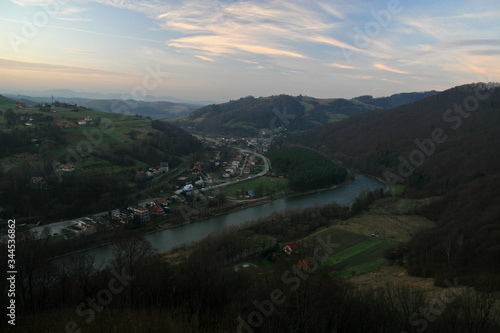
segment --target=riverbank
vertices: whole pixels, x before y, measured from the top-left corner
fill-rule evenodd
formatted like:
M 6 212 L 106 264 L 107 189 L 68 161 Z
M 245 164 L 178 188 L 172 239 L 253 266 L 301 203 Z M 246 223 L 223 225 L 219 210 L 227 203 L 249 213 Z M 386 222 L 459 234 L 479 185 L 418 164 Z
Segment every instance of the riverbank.
M 166 223 L 152 222 L 151 227 L 130 231 L 124 236 L 143 235 L 160 253 L 168 250 L 194 241 L 198 241 L 215 232 L 221 232 L 230 227 L 236 227 L 250 221 L 269 216 L 274 213 L 293 208 L 301 209 L 321 206 L 335 202 L 343 206 L 349 206 L 356 199 L 358 195 L 366 189 L 374 190 L 381 187 L 381 183 L 358 174 L 354 180 L 350 179 L 342 184 L 322 190 L 308 191 L 308 193 L 291 193 L 285 198 L 263 198 L 257 201 L 241 203 L 232 203 L 219 211 L 214 207 L 208 215 L 206 211 L 201 215 L 192 215 L 189 221 L 183 220 L 181 216 L 177 216 L 175 222 L 171 219 Z M 70 253 L 88 254 L 96 257 L 96 261 L 107 262 L 113 257 L 112 244 L 113 238 L 108 238 L 109 242 L 103 242 L 96 246 L 88 247 L 79 251 L 73 251 Z M 91 248 L 95 250 L 85 250 Z

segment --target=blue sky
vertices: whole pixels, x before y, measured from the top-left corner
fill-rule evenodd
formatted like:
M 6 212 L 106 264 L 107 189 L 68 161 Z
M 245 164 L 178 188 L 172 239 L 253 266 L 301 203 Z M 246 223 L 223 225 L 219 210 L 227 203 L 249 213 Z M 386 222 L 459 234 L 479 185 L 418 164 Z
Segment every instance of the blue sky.
M 224 101 L 250 95 L 258 97 L 284 93 L 294 95 L 302 94 L 317 97 L 351 97 L 367 94 L 382 96 L 405 91 L 442 90 L 460 84 L 482 81 L 500 81 L 500 4 L 498 0 L 456 1 L 410 1 L 406 0 L 362 1 L 358 0 L 336 1 L 270 0 L 266 1 L 136 0 L 1 0 L 0 8 L 0 89 L 41 90 L 62 88 L 80 91 L 131 94 L 138 99 L 144 92 L 156 96 L 173 96 L 186 99 Z

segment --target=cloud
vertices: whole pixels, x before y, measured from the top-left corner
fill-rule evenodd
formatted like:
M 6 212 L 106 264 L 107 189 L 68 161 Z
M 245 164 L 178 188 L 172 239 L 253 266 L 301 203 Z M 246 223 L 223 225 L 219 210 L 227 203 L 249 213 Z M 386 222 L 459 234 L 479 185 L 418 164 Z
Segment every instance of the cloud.
M 335 63 L 331 63 L 330 65 L 329 63 L 329 66 L 338 68 L 347 69 L 354 69 L 354 67 L 346 65 L 343 65 Z
M 322 34 L 336 25 L 329 22 L 316 11 L 302 4 L 297 4 L 292 1 L 274 0 L 264 2 L 246 1 L 231 2 L 187 0 L 175 8 L 171 8 L 167 11 L 155 17 L 164 29 L 177 31 L 181 36 L 170 40 L 168 45 L 175 48 L 206 52 L 208 56 L 214 54 L 231 56 L 237 53 L 244 53 L 255 54 L 273 57 L 282 57 L 306 59 L 310 57 L 303 52 L 303 42 L 327 43 L 333 45 L 350 49 L 358 49 Z
M 404 82 L 394 80 L 383 78 L 378 79 L 385 82 L 388 82 L 398 84 L 404 84 Z
M 30 6 L 36 6 L 40 5 L 40 0 L 8 0 L 11 2 L 15 4 L 23 7 Z
M 436 46 L 436 48 L 441 48 L 454 47 L 475 46 L 500 46 L 500 39 L 468 39 L 466 40 L 454 40 L 446 42 L 441 43 Z
M 498 50 L 470 50 L 465 52 L 469 54 L 471 55 L 484 56 L 493 56 L 500 55 L 500 49 Z
M 346 18 L 345 17 L 344 13 L 339 10 L 335 8 L 330 4 L 323 3 L 319 3 L 319 5 L 324 11 L 333 16 L 342 19 Z
M 388 66 L 379 63 L 374 65 L 375 68 L 400 74 L 407 74 L 409 73 L 401 70 L 400 70 L 388 67 Z
M 20 61 L 0 58 L 0 68 L 11 70 L 27 71 L 36 72 L 47 72 L 49 76 L 51 72 L 52 73 L 57 73 L 79 75 L 101 75 L 112 76 L 129 77 L 133 77 L 133 75 L 115 72 L 108 71 L 97 69 L 77 67 L 69 66 L 57 65 L 42 63 L 37 63 Z
M 215 62 L 215 60 L 201 55 L 195 55 L 195 57 L 196 57 L 203 60 L 210 62 Z
M 348 77 L 350 78 L 364 80 L 369 80 L 373 79 L 373 76 L 367 75 L 349 75 Z

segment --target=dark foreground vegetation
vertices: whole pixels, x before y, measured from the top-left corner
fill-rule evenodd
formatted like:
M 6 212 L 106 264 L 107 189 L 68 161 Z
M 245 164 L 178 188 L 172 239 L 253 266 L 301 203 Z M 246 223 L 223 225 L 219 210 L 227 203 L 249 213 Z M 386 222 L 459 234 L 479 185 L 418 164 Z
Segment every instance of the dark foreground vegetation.
M 496 85 L 474 84 L 454 88 L 434 96 L 390 110 L 376 110 L 316 129 L 296 138 L 292 141 L 314 148 L 359 170 L 383 178 L 388 183 L 404 187 L 403 197 L 421 198 L 434 196 L 440 198 L 419 213 L 437 222 L 437 226 L 415 236 L 409 246 L 410 255 L 408 271 L 415 276 L 459 277 L 460 281 L 484 290 L 500 290 L 500 218 L 500 153 L 500 88 Z
M 354 332 L 496 332 L 500 328 L 493 295 L 457 288 L 455 279 L 448 281 L 452 288 L 443 289 L 438 299 L 428 299 L 418 288 L 389 286 L 376 290 L 362 289 L 347 280 L 332 278 L 331 267 L 319 265 L 300 270 L 296 265 L 297 260 L 328 255 L 334 251 L 331 240 L 311 237 L 301 241 L 301 252 L 293 257 L 282 253 L 276 244 L 300 239 L 318 230 L 340 223 L 352 215 L 348 208 L 331 204 L 323 207 L 301 210 L 291 210 L 249 223 L 239 230 L 233 229 L 218 235 L 213 235 L 196 244 L 174 251 L 166 262 L 165 256 L 158 255 L 148 242 L 141 238 L 119 239 L 116 244 L 113 258 L 109 265 L 98 271 L 92 258 L 83 256 L 66 261 L 50 259 L 51 247 L 48 242 L 21 236 L 17 245 L 18 273 L 16 283 L 17 318 L 15 327 L 6 324 L 6 319 L 0 322 L 1 332 L 131 332 Z M 253 258 L 269 262 L 270 268 L 265 270 L 235 269 L 232 264 Z M 0 273 L 0 289 L 7 290 L 6 277 L 4 269 Z M 1 304 L 1 317 L 6 318 L 6 304 Z M 362 205 L 367 204 L 368 195 L 360 199 Z M 369 197 L 378 198 L 382 193 L 377 191 Z

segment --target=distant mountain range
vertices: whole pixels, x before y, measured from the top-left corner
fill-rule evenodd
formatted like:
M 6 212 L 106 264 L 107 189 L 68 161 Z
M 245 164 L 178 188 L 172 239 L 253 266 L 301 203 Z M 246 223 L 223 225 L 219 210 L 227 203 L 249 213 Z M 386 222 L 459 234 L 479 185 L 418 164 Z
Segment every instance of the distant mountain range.
M 49 98 L 53 97 L 59 99 L 65 98 L 73 100 L 92 100 L 97 99 L 120 100 L 127 100 L 132 98 L 132 96 L 126 94 L 110 93 L 105 94 L 92 92 L 78 92 L 68 89 L 52 89 L 54 90 L 36 91 L 2 90 L 1 93 L 5 96 L 21 96 L 32 99 L 35 98 Z M 201 106 L 212 104 L 215 102 L 213 101 L 198 101 L 181 99 L 170 96 L 164 96 L 158 97 L 147 95 L 140 99 L 141 101 L 148 102 L 158 102 L 165 101 L 174 103 L 191 104 Z
M 267 129 L 275 130 L 277 128 L 290 131 L 303 130 L 344 119 L 367 111 L 379 108 L 392 108 L 438 94 L 437 90 L 424 92 L 401 93 L 387 97 L 375 98 L 371 96 L 362 96 L 351 99 L 336 98 L 328 99 L 321 99 L 305 96 L 296 96 L 282 95 L 256 98 L 250 96 L 226 103 L 209 105 L 201 108 L 188 115 L 173 120 L 179 125 L 199 132 L 225 135 L 246 136 L 256 136 L 260 130 Z
M 61 97 L 65 95 L 70 96 L 77 93 L 67 90 L 39 92 L 42 96 L 35 97 L 27 95 L 19 95 L 5 94 L 3 95 L 17 101 L 23 102 L 29 105 L 35 105 L 41 103 L 50 103 L 54 95 L 54 100 L 63 103 L 73 104 L 99 111 L 133 115 L 138 114 L 144 116 L 148 116 L 154 119 L 159 119 L 177 117 L 188 114 L 200 107 L 200 104 L 195 104 L 181 103 L 162 100 L 163 101 L 153 101 L 157 97 L 147 96 L 151 100 L 147 101 L 125 100 L 117 98 L 107 99 L 92 99 L 81 97 Z M 97 94 L 89 93 L 88 96 L 93 96 Z M 86 92 L 79 96 L 86 96 Z

